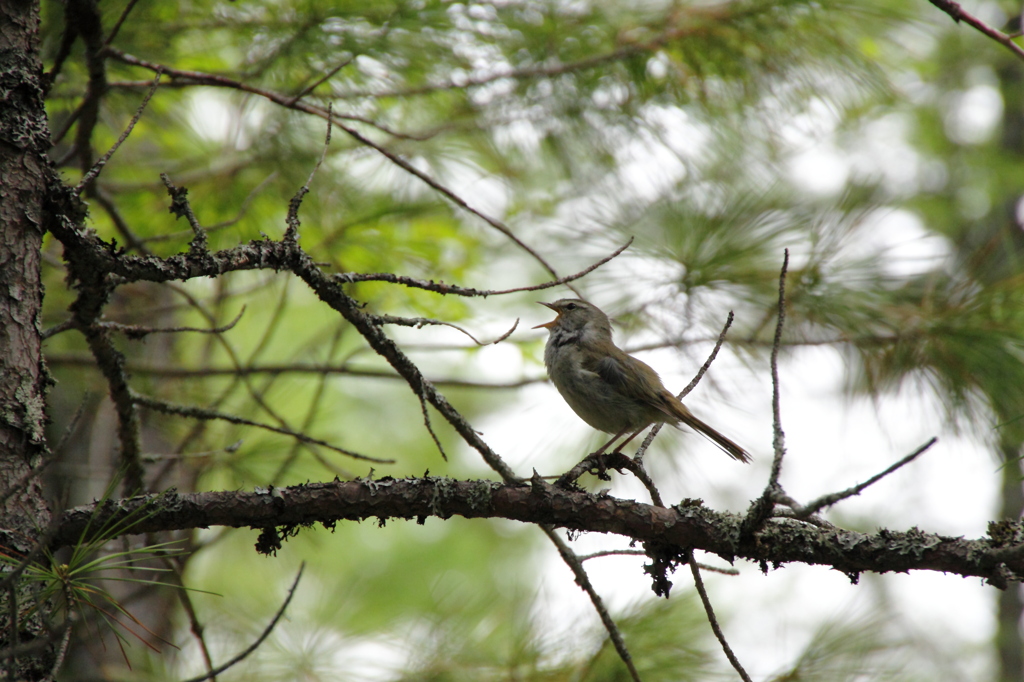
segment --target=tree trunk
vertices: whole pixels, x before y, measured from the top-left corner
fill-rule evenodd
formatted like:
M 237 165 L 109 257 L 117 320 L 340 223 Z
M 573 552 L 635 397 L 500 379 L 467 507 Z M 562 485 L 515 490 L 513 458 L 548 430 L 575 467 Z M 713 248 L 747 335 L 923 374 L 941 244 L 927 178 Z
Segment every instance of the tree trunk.
M 41 354 L 40 316 L 43 292 L 40 267 L 41 246 L 47 218 L 47 186 L 54 174 L 45 155 L 50 145 L 43 101 L 41 62 L 38 53 L 39 8 L 37 3 L 14 0 L 0 0 L 0 92 L 4 93 L 0 116 L 0 500 L 0 551 L 15 559 L 41 549 L 42 533 L 50 524 L 50 515 L 35 468 L 41 464 L 47 452 L 44 430 L 46 421 L 45 394 L 49 379 Z M 25 581 L 0 581 L 0 669 L 8 679 L 38 680 L 50 672 L 59 632 L 39 613 L 34 595 L 25 588 Z M 13 566 L 3 563 L 0 575 L 10 575 Z
M 996 642 L 999 664 L 999 682 L 1024 682 L 1024 648 L 1021 636 L 1021 621 L 1024 605 L 1019 584 L 1013 582 L 1007 589 L 998 593 L 997 622 Z M 1004 519 L 1019 520 L 1024 512 L 1024 486 L 1022 486 L 1022 468 L 1019 456 L 1019 448 L 1004 445 L 1002 449 L 1003 462 L 1002 475 L 1002 500 L 1000 517 Z

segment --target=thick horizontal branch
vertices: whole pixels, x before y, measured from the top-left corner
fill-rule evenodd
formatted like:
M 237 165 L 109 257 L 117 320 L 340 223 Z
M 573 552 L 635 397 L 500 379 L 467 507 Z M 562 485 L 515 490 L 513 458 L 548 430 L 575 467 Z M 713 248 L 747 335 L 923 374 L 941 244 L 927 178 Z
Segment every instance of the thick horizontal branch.
M 729 561 L 738 558 L 758 562 L 763 569 L 792 562 L 828 566 L 855 578 L 862 572 L 899 572 L 928 570 L 980 577 L 1000 587 L 1024 577 L 1024 553 L 986 538 L 973 540 L 941 536 L 914 529 L 902 532 L 884 530 L 868 534 L 834 528 L 823 528 L 789 519 L 772 519 L 749 541 L 739 543 L 742 516 L 710 510 L 699 502 L 664 508 L 604 495 L 564 491 L 536 479 L 532 484 L 511 485 L 487 481 L 460 481 L 437 477 L 318 483 L 253 492 L 230 491 L 184 494 L 171 493 L 98 503 L 67 510 L 58 528 L 53 545 L 62 546 L 77 542 L 87 530 L 126 526 L 132 534 L 220 526 L 262 528 L 303 526 L 319 523 L 331 526 L 340 520 L 448 518 L 455 515 L 471 518 L 500 518 L 538 524 L 549 524 L 577 531 L 611 533 L 640 541 L 651 541 L 712 552 Z

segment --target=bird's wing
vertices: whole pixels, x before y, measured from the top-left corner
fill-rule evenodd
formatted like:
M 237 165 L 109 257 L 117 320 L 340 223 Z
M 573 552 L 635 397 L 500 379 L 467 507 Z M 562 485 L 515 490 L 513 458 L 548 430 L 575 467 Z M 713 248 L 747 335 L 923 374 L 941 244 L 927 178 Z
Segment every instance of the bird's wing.
M 625 354 L 609 354 L 583 368 L 596 373 L 620 393 L 639 402 L 650 404 L 660 410 L 665 411 L 659 401 L 652 401 L 652 395 L 663 389 L 660 379 L 655 371 L 643 362 Z M 644 386 L 650 387 L 645 392 Z M 655 387 L 654 392 L 649 389 Z

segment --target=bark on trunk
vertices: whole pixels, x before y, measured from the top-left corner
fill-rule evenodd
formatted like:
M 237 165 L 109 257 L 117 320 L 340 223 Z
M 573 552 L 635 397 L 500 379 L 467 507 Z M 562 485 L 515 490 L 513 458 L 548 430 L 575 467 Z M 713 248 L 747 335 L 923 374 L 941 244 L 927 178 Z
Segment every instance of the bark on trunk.
M 43 105 L 42 72 L 38 51 L 39 5 L 21 0 L 0 0 L 0 93 L 4 93 L 0 114 L 0 501 L 0 550 L 9 557 L 24 556 L 37 550 L 51 519 L 39 479 L 34 473 L 47 452 L 44 430 L 46 421 L 45 398 L 48 377 L 41 355 L 40 317 L 42 298 L 40 251 L 47 218 L 47 188 L 53 173 L 46 156 L 50 138 Z M 58 632 L 36 607 L 36 600 L 22 580 L 1 580 L 0 585 L 0 668 L 8 679 L 40 679 L 51 671 Z M 11 566 L 5 563 L 0 570 L 0 579 L 11 575 Z
M 1024 649 L 1021 636 L 1021 621 L 1024 605 L 1019 584 L 1014 583 L 998 594 L 996 645 L 999 663 L 999 682 L 1024 682 Z M 1024 512 L 1024 486 L 1022 486 L 1022 468 L 1017 447 L 1005 447 L 1002 453 L 1004 462 L 1002 470 L 1002 501 L 1000 515 L 1003 519 L 1019 520 Z

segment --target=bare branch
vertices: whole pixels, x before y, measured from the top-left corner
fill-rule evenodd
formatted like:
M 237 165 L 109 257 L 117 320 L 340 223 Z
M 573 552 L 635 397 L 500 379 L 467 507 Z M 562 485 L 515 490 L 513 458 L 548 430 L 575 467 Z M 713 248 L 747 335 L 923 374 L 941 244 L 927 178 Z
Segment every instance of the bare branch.
M 190 631 L 197 642 L 208 674 L 212 673 L 214 667 L 208 644 L 204 633 L 205 629 L 198 617 L 189 591 L 185 586 L 184 578 L 182 573 L 186 557 L 176 557 L 161 555 L 161 561 L 173 575 L 179 588 L 175 592 L 189 621 Z
M 777 495 L 784 492 L 779 484 L 783 458 L 785 453 L 784 434 L 781 423 L 780 398 L 780 385 L 778 371 L 778 358 L 785 318 L 785 280 L 789 263 L 789 249 L 784 250 L 784 260 L 780 273 L 777 321 L 770 362 L 773 390 L 773 446 L 774 454 L 772 467 L 768 483 L 760 497 L 752 502 L 743 523 L 741 540 L 749 538 L 759 531 L 771 516 Z
M 688 561 L 696 588 L 713 631 L 730 663 L 744 682 L 753 682 L 750 678 L 729 645 L 718 622 L 700 574 L 699 567 L 694 557 L 694 553 L 690 549 Z
M 143 60 L 108 46 L 105 50 L 115 58 L 125 63 L 153 70 L 161 70 L 172 78 L 186 79 L 194 84 L 230 88 L 252 93 L 264 97 L 277 104 L 331 120 L 357 142 L 376 151 L 397 166 L 420 180 L 466 212 L 476 216 L 501 233 L 520 248 L 525 251 L 555 278 L 560 277 L 543 256 L 514 234 L 512 230 L 502 222 L 473 207 L 462 197 L 397 154 L 380 145 L 353 128 L 343 123 L 324 109 L 299 100 L 249 85 L 237 80 L 217 75 L 174 69 Z
M 451 294 L 472 297 L 483 297 L 503 295 L 512 293 L 543 290 L 563 285 L 581 278 L 624 252 L 633 242 L 632 236 L 627 242 L 612 253 L 579 272 L 541 284 L 502 290 L 481 290 L 473 288 L 419 279 L 388 273 L 371 273 L 367 274 L 351 273 L 340 273 L 332 277 L 339 282 L 350 283 L 370 281 L 394 283 L 435 292 L 444 295 Z
M 428 318 L 406 318 L 389 315 L 375 315 L 371 317 L 379 324 L 392 324 L 403 326 L 420 328 L 424 326 L 444 326 L 452 328 L 462 333 L 479 346 L 495 345 L 508 338 L 515 330 L 518 326 L 520 320 L 517 318 L 512 327 L 507 331 L 493 341 L 482 342 L 463 328 L 452 323 Z
M 299 237 L 298 230 L 300 223 L 298 215 L 302 200 L 307 193 L 314 177 L 325 159 L 331 141 L 332 125 L 331 105 L 329 105 L 327 115 L 327 125 L 324 144 L 320 157 L 303 185 L 290 200 L 286 220 L 287 227 L 284 236 L 285 242 L 297 242 Z
M 1024 579 L 1024 542 L 999 543 L 988 537 L 969 539 L 932 534 L 915 528 L 906 531 L 888 530 L 866 533 L 784 519 L 770 519 L 755 539 L 737 542 L 743 517 L 692 503 L 664 508 L 605 495 L 563 490 L 550 485 L 503 484 L 486 480 L 462 481 L 440 477 L 322 482 L 254 492 L 226 491 L 137 497 L 110 503 L 99 502 L 65 511 L 50 544 L 53 548 L 88 540 L 89 534 L 130 517 L 130 534 L 219 526 L 259 528 L 362 519 L 410 519 L 422 517 L 502 518 L 526 523 L 543 524 L 586 532 L 607 533 L 642 542 L 654 541 L 678 548 L 693 548 L 713 553 L 730 562 L 736 558 L 776 565 L 791 563 L 827 566 L 853 577 L 862 572 L 902 572 L 924 570 L 985 578 L 988 582 Z
M 244 304 L 237 316 L 230 322 L 224 326 L 211 328 L 181 327 L 171 327 L 161 328 L 138 325 L 130 325 L 113 322 L 100 322 L 99 326 L 121 333 L 132 339 L 140 339 L 152 333 L 168 333 L 191 332 L 214 334 L 220 334 L 230 330 L 238 323 L 245 312 L 246 308 Z
M 572 550 L 562 539 L 551 525 L 541 524 L 540 528 L 548 537 L 555 546 L 563 560 L 574 574 L 575 582 L 586 592 L 599 616 L 617 653 L 627 668 L 634 682 L 641 682 L 641 679 L 620 631 L 604 605 L 603 601 L 591 583 L 581 561 Z M 538 476 L 534 478 L 534 485 L 540 480 L 540 485 L 545 485 Z
M 585 555 L 578 555 L 579 560 L 582 562 L 592 559 L 614 556 L 649 556 L 645 550 L 627 549 L 619 550 L 604 550 Z M 721 567 L 703 563 L 697 561 L 697 566 L 702 570 L 713 572 L 725 575 L 739 575 L 739 570 L 734 568 Z
M 314 91 L 317 87 L 330 79 L 342 69 L 352 63 L 355 59 L 355 54 L 353 56 L 340 62 L 337 66 L 332 69 L 293 96 L 289 102 L 289 106 L 293 105 L 301 99 Z
M 104 46 L 109 46 L 114 40 L 127 17 L 139 0 L 130 0 L 126 6 L 112 28 L 108 36 L 104 42 Z
M 935 6 L 947 14 L 957 23 L 962 21 L 973 27 L 985 35 L 1005 46 L 1019 58 L 1024 60 L 1024 48 L 1012 41 L 1014 37 L 1019 37 L 1019 34 L 1010 36 L 988 25 L 976 17 L 964 10 L 960 4 L 951 0 L 928 0 Z
M 267 626 L 257 639 L 248 647 L 226 663 L 204 675 L 189 679 L 185 682 L 203 682 L 227 670 L 243 660 L 256 650 L 270 634 L 283 615 L 293 597 L 306 564 L 303 562 L 292 584 L 284 601 Z
M 174 186 L 166 173 L 161 173 L 160 177 L 166 188 L 172 200 L 169 211 L 178 217 L 185 217 L 193 232 L 193 237 L 190 243 L 189 253 L 193 256 L 201 256 L 208 251 L 208 236 L 195 215 L 187 198 L 188 188 Z
M 620 550 L 603 550 L 584 555 L 576 555 L 580 562 L 584 562 L 596 558 L 600 558 L 612 556 L 647 556 L 647 554 L 644 550 L 628 549 L 622 549 Z
M 432 426 L 425 397 L 422 394 L 418 396 L 423 416 L 424 424 L 438 449 L 444 461 L 448 461 L 447 455 L 439 439 Z
M 232 218 L 207 226 L 202 227 L 209 234 L 237 224 L 247 213 L 249 207 L 256 196 L 278 176 L 278 172 L 274 171 L 250 191 L 240 205 L 237 214 Z M 140 241 L 144 244 L 180 239 L 193 233 L 191 229 L 187 230 L 149 236 Z
M 43 680 L 43 682 L 55 682 L 58 673 L 62 667 L 68 651 L 71 637 L 73 630 L 71 618 L 67 618 L 60 626 L 64 630 L 59 647 L 49 674 Z
M 139 106 L 135 114 L 124 131 L 115 143 L 84 175 L 74 190 L 77 194 L 81 194 L 84 190 L 99 174 L 113 155 L 129 136 L 143 113 L 150 100 L 157 90 L 162 73 L 161 69 L 157 71 L 150 89 Z
M 140 436 L 141 428 L 138 414 L 133 401 L 127 375 L 124 369 L 124 356 L 116 347 L 106 330 L 94 324 L 86 323 L 76 315 L 76 326 L 82 329 L 96 362 L 108 385 L 110 397 L 114 405 L 118 420 L 119 464 L 118 468 L 123 474 L 123 488 L 126 494 L 134 494 L 144 490 L 144 470 L 140 462 L 141 452 Z M 81 294 L 86 295 L 86 289 L 82 288 Z
M 251 426 L 289 436 L 304 443 L 318 445 L 347 456 L 376 463 L 393 464 L 396 460 L 376 458 L 338 447 L 324 441 L 310 437 L 294 430 L 248 419 L 234 415 L 214 410 L 192 406 L 178 405 L 158 400 L 133 392 L 132 397 L 133 403 L 161 413 L 187 417 L 203 420 L 220 420 L 239 425 Z
M 797 518 L 803 519 L 809 517 L 821 510 L 847 498 L 858 495 L 865 489 L 914 460 L 934 445 L 938 439 L 934 437 L 923 445 L 883 471 L 864 482 L 842 491 L 821 496 L 800 509 L 795 509 Z
M 95 235 L 58 224 L 50 229 L 66 247 L 65 253 L 71 253 L 71 264 L 80 270 L 82 277 L 90 278 L 89 272 L 106 272 L 107 281 L 144 281 L 167 282 L 221 274 L 228 271 L 270 269 L 277 271 L 289 270 L 305 282 L 321 300 L 338 312 L 360 333 L 375 352 L 384 358 L 406 380 L 417 395 L 421 394 L 447 419 L 466 442 L 480 453 L 487 463 L 507 481 L 517 480 L 515 473 L 421 373 L 419 369 L 362 309 L 361 305 L 346 294 L 338 283 L 326 275 L 314 261 L 295 242 L 258 240 L 217 252 L 210 252 L 200 248 L 198 234 L 188 253 L 175 255 L 164 259 L 116 254 Z
M 127 221 L 121 213 L 113 199 L 102 187 L 94 186 L 92 190 L 91 198 L 95 200 L 106 212 L 118 233 L 125 239 L 129 247 L 145 255 L 155 255 L 146 245 L 145 240 L 141 238 L 132 230 Z
M 780 399 L 780 384 L 778 370 L 778 358 L 785 318 L 786 307 L 785 290 L 785 283 L 789 262 L 789 252 L 786 248 L 779 279 L 779 292 L 777 322 L 770 361 L 773 390 L 773 445 L 774 457 L 768 486 L 773 489 L 778 487 L 781 473 L 782 461 L 785 454 L 785 438 L 781 422 Z

